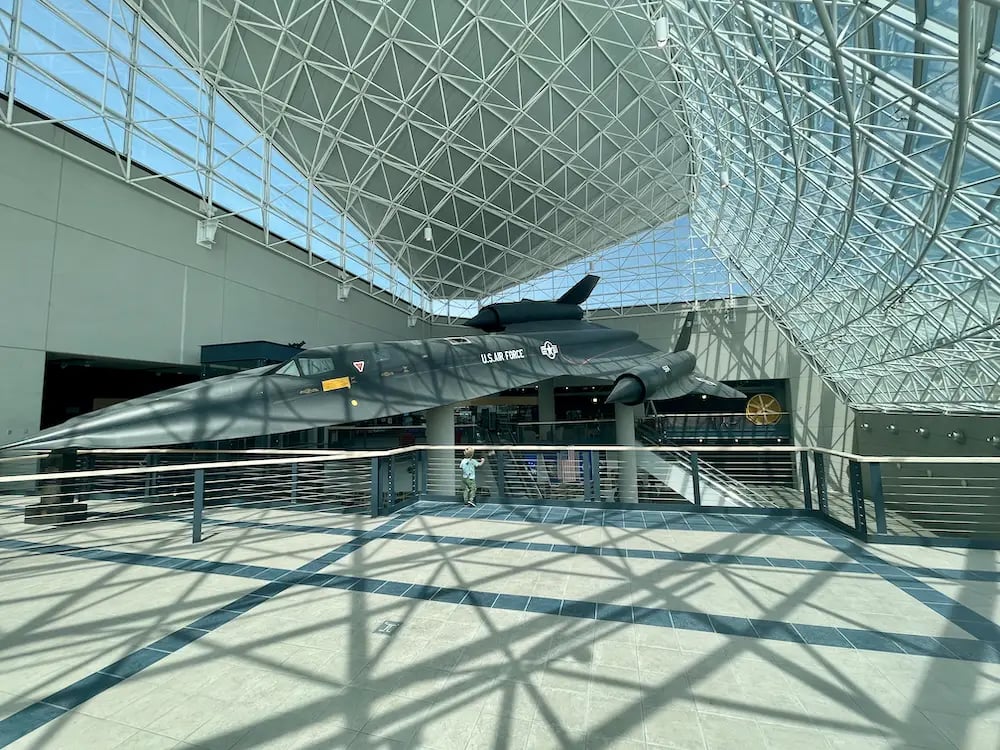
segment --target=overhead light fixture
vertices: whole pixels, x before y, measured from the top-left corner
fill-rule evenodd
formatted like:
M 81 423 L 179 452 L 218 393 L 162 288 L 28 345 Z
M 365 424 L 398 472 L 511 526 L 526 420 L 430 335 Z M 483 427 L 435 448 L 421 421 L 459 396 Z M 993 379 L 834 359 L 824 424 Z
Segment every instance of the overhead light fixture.
M 664 48 L 668 41 L 668 19 L 664 16 L 659 16 L 655 22 L 655 31 L 656 43 L 659 48 Z
M 426 242 L 432 241 L 433 237 L 432 227 L 429 224 L 424 227 L 423 233 L 423 237 Z
M 337 286 L 337 300 L 343 302 L 347 301 L 349 297 L 351 289 L 351 283 L 346 274 L 341 273 L 340 280 Z
M 216 218 L 199 219 L 197 223 L 196 240 L 196 244 L 203 247 L 211 249 L 214 245 L 217 231 L 220 221 Z

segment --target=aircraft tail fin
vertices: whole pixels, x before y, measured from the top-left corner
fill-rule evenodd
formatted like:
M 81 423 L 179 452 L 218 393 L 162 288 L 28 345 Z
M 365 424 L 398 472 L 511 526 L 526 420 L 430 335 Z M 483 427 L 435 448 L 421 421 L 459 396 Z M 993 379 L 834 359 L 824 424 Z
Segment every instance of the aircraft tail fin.
M 599 280 L 598 276 L 592 274 L 588 274 L 560 297 L 557 302 L 563 304 L 568 304 L 581 305 L 587 300 Z
M 691 336 L 694 322 L 696 318 L 697 312 L 693 310 L 687 314 L 674 350 L 676 352 L 687 350 L 690 344 Z

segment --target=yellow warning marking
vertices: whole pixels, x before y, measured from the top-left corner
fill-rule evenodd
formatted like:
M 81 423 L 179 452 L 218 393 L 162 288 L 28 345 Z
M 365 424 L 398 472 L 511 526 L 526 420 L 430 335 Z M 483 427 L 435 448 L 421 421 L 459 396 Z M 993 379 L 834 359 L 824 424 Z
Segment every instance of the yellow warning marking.
M 336 390 L 351 387 L 350 378 L 348 377 L 341 377 L 322 381 L 322 386 L 324 391 Z

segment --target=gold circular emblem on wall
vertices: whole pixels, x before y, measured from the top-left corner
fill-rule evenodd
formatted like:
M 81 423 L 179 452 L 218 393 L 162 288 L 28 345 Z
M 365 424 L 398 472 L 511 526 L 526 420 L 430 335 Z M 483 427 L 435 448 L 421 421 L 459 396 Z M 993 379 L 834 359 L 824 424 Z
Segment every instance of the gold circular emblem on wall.
M 756 394 L 749 399 L 745 411 L 746 419 L 750 422 L 757 425 L 770 425 L 778 423 L 782 416 L 782 407 L 776 398 L 769 394 Z

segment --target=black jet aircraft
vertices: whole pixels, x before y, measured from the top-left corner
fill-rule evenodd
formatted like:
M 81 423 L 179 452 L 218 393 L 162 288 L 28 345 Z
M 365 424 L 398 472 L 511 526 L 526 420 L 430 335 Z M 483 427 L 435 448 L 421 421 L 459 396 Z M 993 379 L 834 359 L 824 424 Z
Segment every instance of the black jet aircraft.
M 611 329 L 583 320 L 582 306 L 599 279 L 590 274 L 555 301 L 526 300 L 488 305 L 463 324 L 483 333 L 432 339 L 339 345 L 307 349 L 284 363 L 199 381 L 121 403 L 74 418 L 4 449 L 119 448 L 188 444 L 286 432 L 392 416 L 470 400 L 567 374 L 614 382 L 606 402 L 633 405 L 695 393 L 728 398 L 747 398 L 743 393 L 708 378 L 696 370 L 696 357 L 688 350 L 695 313 L 688 313 L 674 352 L 663 352 L 641 341 L 635 332 Z

